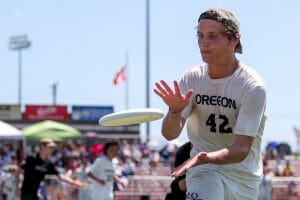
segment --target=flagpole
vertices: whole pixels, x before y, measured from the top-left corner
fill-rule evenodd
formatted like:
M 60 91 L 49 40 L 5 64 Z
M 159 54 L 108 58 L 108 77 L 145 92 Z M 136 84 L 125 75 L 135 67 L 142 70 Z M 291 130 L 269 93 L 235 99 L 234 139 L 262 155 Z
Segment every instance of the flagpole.
M 125 85 L 126 83 L 125 88 L 126 86 L 125 91 L 125 109 L 129 109 L 129 55 L 127 50 L 125 50 L 125 70 L 126 68 L 125 72 L 126 76 Z

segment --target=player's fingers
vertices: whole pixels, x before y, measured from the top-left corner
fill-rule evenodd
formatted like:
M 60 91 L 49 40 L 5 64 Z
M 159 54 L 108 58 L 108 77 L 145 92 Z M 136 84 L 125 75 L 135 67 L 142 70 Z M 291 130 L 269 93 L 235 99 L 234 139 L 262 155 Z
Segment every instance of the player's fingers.
M 173 170 L 171 174 L 173 177 L 177 177 L 183 174 L 184 172 L 185 174 L 186 169 L 183 167 L 178 167 L 180 168 L 176 168 L 174 171 Z
M 194 164 L 195 165 L 197 165 L 198 162 L 198 164 L 202 163 L 202 164 L 207 162 L 208 161 L 207 152 L 201 152 L 196 156 L 196 160 Z
M 178 170 L 174 170 L 171 172 L 171 176 L 174 177 L 178 176 Z
M 179 88 L 179 85 L 177 81 L 172 82 L 174 83 L 175 93 L 176 94 L 180 96 L 181 96 L 181 92 Z
M 189 159 L 185 161 L 180 165 L 174 169 L 172 170 L 171 175 L 176 177 L 181 175 L 187 171 L 188 168 L 189 170 L 189 164 L 190 166 L 191 159 Z
M 166 96 L 158 90 L 156 89 L 152 90 L 159 96 L 162 98 L 164 98 Z
M 166 89 L 162 87 L 160 83 L 155 83 L 155 84 L 157 88 L 160 92 L 161 93 L 165 95 L 168 95 L 169 94 L 167 90 L 166 92 Z
M 160 82 L 168 93 L 171 94 L 173 94 L 173 91 L 170 87 L 165 81 L 161 80 Z
M 193 90 L 188 90 L 186 94 L 185 93 L 184 101 L 189 101 L 193 93 Z

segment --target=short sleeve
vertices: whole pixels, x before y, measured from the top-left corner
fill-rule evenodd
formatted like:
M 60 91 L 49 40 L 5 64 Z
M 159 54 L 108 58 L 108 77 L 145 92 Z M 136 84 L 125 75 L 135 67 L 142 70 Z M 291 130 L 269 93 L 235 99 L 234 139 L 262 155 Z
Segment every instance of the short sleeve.
M 25 162 L 22 163 L 21 166 L 22 169 L 25 170 L 31 169 L 34 164 L 35 161 L 33 157 L 30 156 L 26 158 Z
M 52 163 L 49 163 L 48 167 L 48 171 L 47 174 L 56 175 L 60 173 L 58 171 Z
M 265 114 L 266 106 L 266 91 L 265 87 L 261 86 L 257 86 L 246 94 L 243 98 L 242 96 L 241 106 L 239 111 L 236 125 L 234 129 L 234 133 L 237 134 L 250 136 L 255 137 L 259 132 L 261 125 L 263 125 L 266 118 Z
M 101 159 L 97 159 L 93 164 L 90 169 L 90 171 L 93 175 L 97 175 L 98 173 L 98 176 L 101 172 L 102 167 L 103 165 L 101 161 Z
M 192 88 L 192 87 L 188 82 L 187 74 L 185 74 L 185 76 L 181 79 L 179 84 L 181 93 L 184 94 L 186 94 L 188 90 Z M 185 119 L 187 119 L 191 113 L 192 112 L 193 104 L 194 94 L 193 94 L 190 99 L 190 101 L 187 107 L 186 106 L 182 113 L 181 117 Z

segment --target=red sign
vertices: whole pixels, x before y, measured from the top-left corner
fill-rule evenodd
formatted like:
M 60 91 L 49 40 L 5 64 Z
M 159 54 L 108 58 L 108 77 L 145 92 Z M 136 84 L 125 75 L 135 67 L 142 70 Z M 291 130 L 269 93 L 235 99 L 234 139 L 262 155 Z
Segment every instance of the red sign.
M 24 118 L 28 120 L 44 120 L 48 119 L 53 120 L 67 120 L 68 118 L 67 106 L 58 106 L 40 105 L 26 105 L 25 108 Z

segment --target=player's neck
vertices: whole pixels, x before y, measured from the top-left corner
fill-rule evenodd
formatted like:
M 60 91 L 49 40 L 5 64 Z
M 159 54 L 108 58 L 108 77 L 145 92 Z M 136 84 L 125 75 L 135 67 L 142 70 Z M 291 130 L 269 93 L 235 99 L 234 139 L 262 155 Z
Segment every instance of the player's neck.
M 105 155 L 108 160 L 112 161 L 113 159 L 114 158 L 110 155 L 107 154 Z
M 233 74 L 238 67 L 239 65 L 239 61 L 235 58 L 233 59 L 227 60 L 224 62 L 212 63 L 208 63 L 208 75 L 213 79 L 219 79 L 224 78 Z
M 47 156 L 44 152 L 40 151 L 42 152 L 39 152 L 39 157 L 43 160 L 47 160 Z
M 40 150 L 39 155 L 42 160 L 47 160 L 48 158 L 48 157 L 47 153 L 46 153 L 42 151 L 41 152 Z

